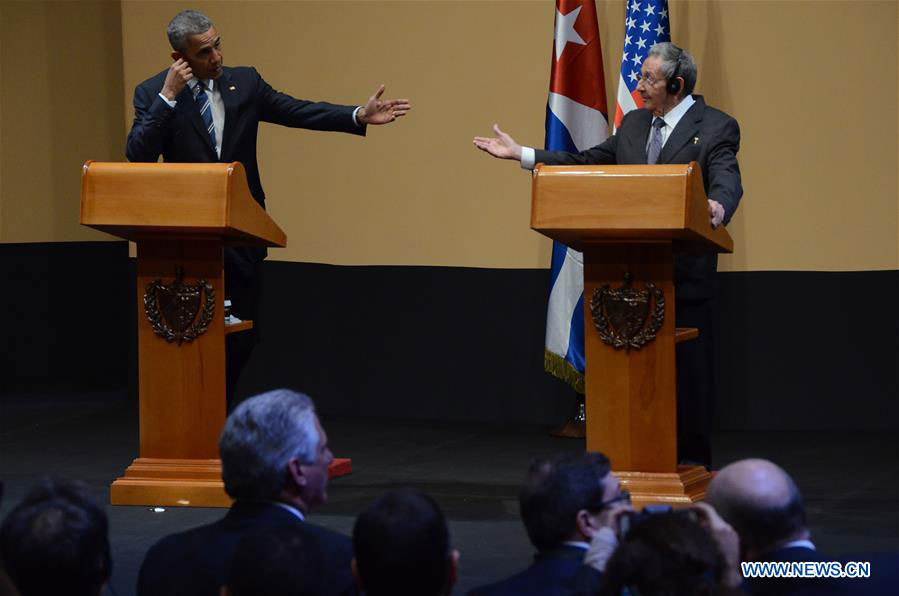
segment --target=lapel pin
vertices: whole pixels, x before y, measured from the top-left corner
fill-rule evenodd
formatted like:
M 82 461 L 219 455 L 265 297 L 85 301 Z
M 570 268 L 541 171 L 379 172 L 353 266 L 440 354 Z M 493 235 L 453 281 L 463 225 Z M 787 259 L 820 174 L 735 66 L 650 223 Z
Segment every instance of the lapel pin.
M 699 137 L 697 136 L 693 138 L 693 144 L 695 145 L 699 143 Z
M 236 90 L 236 87 L 232 85 L 232 86 L 229 87 L 229 90 L 232 91 Z

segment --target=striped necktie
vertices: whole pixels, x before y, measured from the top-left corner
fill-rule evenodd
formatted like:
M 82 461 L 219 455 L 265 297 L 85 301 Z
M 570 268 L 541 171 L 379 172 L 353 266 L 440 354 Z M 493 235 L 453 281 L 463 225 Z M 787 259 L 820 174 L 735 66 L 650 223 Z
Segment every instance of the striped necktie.
M 652 124 L 652 129 L 649 144 L 647 151 L 647 163 L 651 165 L 657 163 L 661 152 L 662 146 L 661 128 L 665 126 L 665 121 L 661 118 L 657 118 Z
M 211 110 L 211 104 L 206 93 L 206 87 L 203 82 L 199 82 L 196 86 L 198 90 L 195 96 L 196 101 L 202 118 L 210 137 L 213 147 L 216 147 L 216 138 L 213 120 Z

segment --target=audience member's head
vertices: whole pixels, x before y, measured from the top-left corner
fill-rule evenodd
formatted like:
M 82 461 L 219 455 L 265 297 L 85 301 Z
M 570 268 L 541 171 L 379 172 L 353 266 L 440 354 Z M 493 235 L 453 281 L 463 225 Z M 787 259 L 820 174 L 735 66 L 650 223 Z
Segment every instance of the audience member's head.
M 600 453 L 563 454 L 549 459 L 537 459 L 531 462 L 519 499 L 522 519 L 530 539 L 536 548 L 542 551 L 558 548 L 568 541 L 589 542 L 593 534 L 599 527 L 598 517 L 602 510 L 621 498 L 618 480 L 610 472 L 610 461 Z
M 739 535 L 744 559 L 755 559 L 767 552 L 792 541 L 809 538 L 803 502 L 797 486 L 785 471 L 770 461 L 758 459 L 747 459 L 730 464 L 719 471 L 709 484 L 706 500 Z
M 327 436 L 316 415 L 312 401 L 305 395 L 286 389 L 280 389 L 253 397 L 243 402 L 229 415 L 219 441 L 223 480 L 226 492 L 235 500 L 282 501 L 306 512 L 327 500 L 328 466 L 333 458 L 327 443 Z
M 357 518 L 353 532 L 353 546 L 354 552 L 353 571 L 366 596 L 395 595 L 440 595 L 449 593 L 456 579 L 459 552 L 451 550 L 447 522 L 438 505 L 429 496 L 413 491 L 404 490 L 391 492 L 379 498 Z
M 619 545 L 606 566 L 602 593 L 617 596 L 627 589 L 629 593 L 645 596 L 660 595 L 686 595 L 717 594 L 727 592 L 722 583 L 726 568 L 725 561 L 711 536 L 697 523 L 681 513 L 661 513 L 649 517 L 631 529 Z
M 108 523 L 105 511 L 89 497 L 86 488 L 82 484 L 46 479 L 32 489 L 20 504 L 10 511 L 0 527 L 0 557 L 7 574 L 22 596 L 61 594 L 76 596 L 97 596 L 111 575 L 111 559 L 108 538 Z
M 227 583 L 222 592 L 222 596 L 315 596 L 322 592 L 319 585 L 323 563 L 321 559 L 321 549 L 311 543 L 315 540 L 311 534 L 301 532 L 295 525 L 270 528 L 248 535 L 240 541 L 229 566 Z

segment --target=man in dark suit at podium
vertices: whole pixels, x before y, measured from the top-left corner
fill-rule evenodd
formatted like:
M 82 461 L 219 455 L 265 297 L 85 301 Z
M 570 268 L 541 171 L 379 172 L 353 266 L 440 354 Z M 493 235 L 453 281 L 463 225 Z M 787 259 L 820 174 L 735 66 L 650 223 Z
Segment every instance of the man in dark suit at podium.
M 653 46 L 643 64 L 638 88 L 644 107 L 627 113 L 616 133 L 601 144 L 579 153 L 553 152 L 521 146 L 495 125 L 496 137 L 474 137 L 475 146 L 498 158 L 519 160 L 524 169 L 533 169 L 537 163 L 552 165 L 624 164 L 683 164 L 697 161 L 701 167 L 711 225 L 728 224 L 742 197 L 741 177 L 736 155 L 739 149 L 740 133 L 736 119 L 706 104 L 702 96 L 692 95 L 697 77 L 697 66 L 689 53 L 669 43 L 660 43 Z M 711 461 L 710 431 L 714 389 L 713 366 L 713 303 L 717 254 L 704 253 L 699 255 L 679 254 L 675 258 L 676 327 L 698 327 L 699 338 L 677 344 L 678 454 L 682 461 L 709 465 Z
M 133 162 L 156 162 L 161 154 L 165 162 L 241 162 L 245 168 L 250 192 L 260 205 L 265 206 L 265 195 L 261 184 L 256 156 L 257 131 L 260 121 L 291 127 L 365 135 L 367 125 L 387 124 L 406 114 L 411 107 L 407 99 L 381 100 L 383 85 L 361 106 L 346 106 L 300 100 L 275 90 L 251 67 L 224 67 L 220 36 L 209 19 L 198 11 L 188 10 L 177 14 L 168 25 L 167 33 L 172 49 L 173 64 L 166 70 L 139 84 L 134 93 L 134 120 L 126 144 L 126 157 Z M 254 247 L 225 248 L 225 296 L 232 300 L 232 312 L 237 318 L 253 320 L 258 334 L 262 264 L 267 249 Z M 238 376 L 254 343 L 245 341 L 246 334 L 230 334 L 228 338 L 228 394 L 230 402 Z

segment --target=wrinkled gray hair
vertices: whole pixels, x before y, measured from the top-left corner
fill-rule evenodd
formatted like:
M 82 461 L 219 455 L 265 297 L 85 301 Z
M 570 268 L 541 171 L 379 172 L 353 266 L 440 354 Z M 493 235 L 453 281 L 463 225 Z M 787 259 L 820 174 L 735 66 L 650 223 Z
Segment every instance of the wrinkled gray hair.
M 212 27 L 212 23 L 208 17 L 196 10 L 185 10 L 174 16 L 167 27 L 167 35 L 172 48 L 177 51 L 184 51 L 188 40 L 191 36 L 204 33 Z
M 654 56 L 659 57 L 662 61 L 661 69 L 667 81 L 674 73 L 677 65 L 679 62 L 679 69 L 677 75 L 684 79 L 683 96 L 691 94 L 694 90 L 697 78 L 697 67 L 694 59 L 690 53 L 680 48 L 669 42 L 661 42 L 653 45 L 648 52 L 648 56 Z
M 235 499 L 275 501 L 287 484 L 289 460 L 296 458 L 304 464 L 312 464 L 316 459 L 320 436 L 315 422 L 316 418 L 314 404 L 308 396 L 286 389 L 280 389 L 258 395 L 243 402 L 228 416 L 219 441 L 219 448 L 222 465 L 222 476 L 226 492 Z

